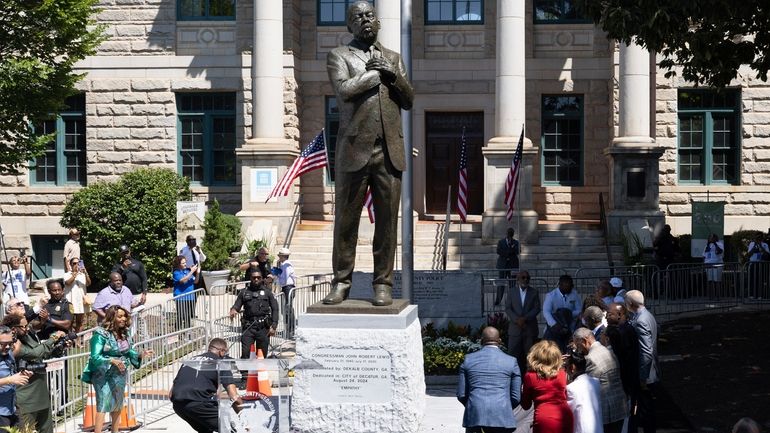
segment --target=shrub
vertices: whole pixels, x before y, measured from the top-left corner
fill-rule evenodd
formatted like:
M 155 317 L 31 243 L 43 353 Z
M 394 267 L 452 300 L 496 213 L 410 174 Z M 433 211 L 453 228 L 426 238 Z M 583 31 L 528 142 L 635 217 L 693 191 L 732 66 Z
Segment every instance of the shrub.
M 457 374 L 466 354 L 474 352 L 482 348 L 479 344 L 475 343 L 464 337 L 459 337 L 455 340 L 445 337 L 440 337 L 434 340 L 428 337 L 423 337 L 423 346 L 424 368 L 426 375 L 452 375 Z
M 148 289 L 153 290 L 162 288 L 171 271 L 171 261 L 176 254 L 176 201 L 191 200 L 189 180 L 168 169 L 145 168 L 130 172 L 113 182 L 98 182 L 75 193 L 64 209 L 60 224 L 64 227 L 77 227 L 81 232 L 81 253 L 92 278 L 93 285 L 103 287 L 113 266 L 119 261 L 118 249 L 121 244 L 129 244 L 135 257 L 144 263 L 148 278 Z
M 204 229 L 203 246 L 207 256 L 206 261 L 201 264 L 205 271 L 229 269 L 231 254 L 239 249 L 241 245 L 241 223 L 237 216 L 221 213 L 219 202 L 215 199 L 213 203 L 205 214 L 203 227 Z

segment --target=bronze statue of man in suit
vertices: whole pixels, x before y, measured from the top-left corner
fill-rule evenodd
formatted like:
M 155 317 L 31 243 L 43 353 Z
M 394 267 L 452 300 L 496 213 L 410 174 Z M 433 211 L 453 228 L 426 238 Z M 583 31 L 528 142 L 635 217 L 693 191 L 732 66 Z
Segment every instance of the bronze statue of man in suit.
M 348 45 L 335 48 L 328 54 L 327 67 L 330 80 L 336 94 L 340 113 L 339 131 L 336 145 L 335 212 L 332 290 L 323 302 L 327 304 L 338 304 L 348 297 L 354 265 L 360 217 L 367 188 L 371 186 L 375 217 L 375 230 L 373 242 L 374 272 L 373 285 L 375 306 L 386 306 L 392 303 L 392 278 L 397 236 L 397 222 L 401 188 L 401 173 L 405 168 L 403 134 L 401 126 L 401 109 L 411 109 L 413 101 L 413 89 L 407 78 L 404 64 L 399 54 L 384 47 L 376 40 L 380 25 L 372 5 L 365 1 L 357 1 L 347 10 L 347 28 L 355 37 Z

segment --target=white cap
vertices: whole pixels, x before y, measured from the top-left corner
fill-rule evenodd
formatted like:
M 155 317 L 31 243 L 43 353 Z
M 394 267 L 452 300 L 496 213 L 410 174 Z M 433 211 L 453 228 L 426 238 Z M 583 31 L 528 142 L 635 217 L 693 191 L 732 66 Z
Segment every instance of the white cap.
M 282 248 L 278 251 L 278 255 L 289 256 L 291 253 L 289 249 L 287 248 Z
M 623 285 L 622 279 L 618 277 L 614 277 L 610 279 L 610 285 L 614 287 L 615 288 L 621 288 Z

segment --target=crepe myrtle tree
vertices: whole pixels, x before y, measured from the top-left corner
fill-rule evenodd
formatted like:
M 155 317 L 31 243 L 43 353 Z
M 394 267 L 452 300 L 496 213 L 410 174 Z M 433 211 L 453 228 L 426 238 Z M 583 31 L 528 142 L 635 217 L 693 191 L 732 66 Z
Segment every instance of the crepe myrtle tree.
M 0 174 L 20 174 L 30 161 L 43 153 L 52 136 L 35 134 L 33 126 L 40 123 L 63 109 L 66 98 L 76 93 L 75 85 L 84 76 L 73 71 L 75 63 L 94 53 L 96 48 L 104 38 L 104 26 L 97 25 L 94 16 L 99 0 L 4 0 L 0 9 Z
M 737 76 L 741 65 L 748 65 L 760 80 L 766 81 L 770 60 L 770 4 L 765 0 L 700 0 L 694 1 L 648 0 L 574 0 L 582 15 L 591 19 L 607 33 L 609 38 L 616 39 L 624 43 L 635 42 L 651 51 L 663 56 L 659 66 L 667 70 L 665 77 L 675 76 L 679 67 L 682 78 L 697 84 L 720 88 L 726 86 Z

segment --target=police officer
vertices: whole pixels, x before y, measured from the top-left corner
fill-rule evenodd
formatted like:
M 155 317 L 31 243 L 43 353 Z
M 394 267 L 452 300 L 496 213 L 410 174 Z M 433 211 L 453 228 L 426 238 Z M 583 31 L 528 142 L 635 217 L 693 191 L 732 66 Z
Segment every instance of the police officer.
M 230 310 L 230 319 L 234 318 L 243 308 L 241 342 L 242 346 L 241 359 L 249 359 L 250 347 L 252 343 L 256 344 L 256 348 L 262 350 L 263 355 L 267 356 L 269 337 L 274 335 L 279 319 L 278 305 L 270 287 L 265 287 L 261 273 L 254 272 L 250 276 L 250 284 L 238 294 L 235 302 Z

